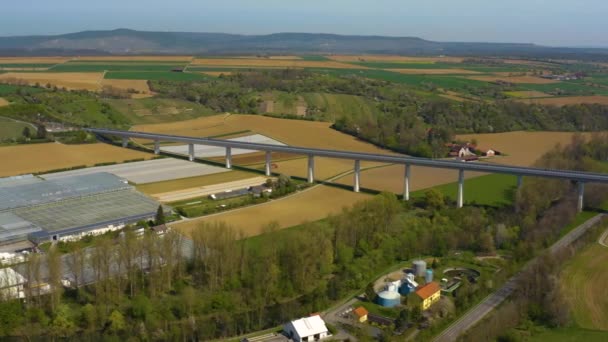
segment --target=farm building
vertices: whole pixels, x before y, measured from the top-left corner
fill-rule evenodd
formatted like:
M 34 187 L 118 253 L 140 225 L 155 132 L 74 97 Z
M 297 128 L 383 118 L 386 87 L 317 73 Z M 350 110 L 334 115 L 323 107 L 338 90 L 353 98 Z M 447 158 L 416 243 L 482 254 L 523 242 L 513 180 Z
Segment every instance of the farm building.
M 292 321 L 284 326 L 284 331 L 285 335 L 295 342 L 316 341 L 329 337 L 330 333 L 321 317 L 317 315 L 312 316 Z
M 150 219 L 155 216 L 159 203 L 138 192 L 124 180 L 109 173 L 98 173 L 47 180 L 31 176 L 18 179 L 4 179 L 0 181 L 0 245 L 22 242 L 28 239 L 36 244 L 53 240 L 75 240 L 87 235 L 103 234 L 108 231 L 116 230 L 137 221 Z
M 369 312 L 363 307 L 361 306 L 353 310 L 353 314 L 354 314 L 358 322 L 363 323 L 367 321 Z
M 0 268 L 0 301 L 4 300 L 13 299 L 18 299 L 25 298 L 24 287 L 26 280 L 23 276 L 10 267 L 5 268 Z
M 441 290 L 440 285 L 436 282 L 431 282 L 421 287 L 416 290 L 414 298 L 417 298 L 420 302 L 420 307 L 422 311 L 426 310 L 436 303 L 440 298 L 440 294 Z

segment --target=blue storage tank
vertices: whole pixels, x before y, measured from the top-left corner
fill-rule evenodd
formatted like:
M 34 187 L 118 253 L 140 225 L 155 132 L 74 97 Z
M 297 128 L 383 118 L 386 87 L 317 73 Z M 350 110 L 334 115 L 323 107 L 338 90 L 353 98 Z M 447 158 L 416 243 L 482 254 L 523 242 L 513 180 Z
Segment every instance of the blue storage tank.
M 385 307 L 394 307 L 400 305 L 401 301 L 401 297 L 399 293 L 395 291 L 383 291 L 379 293 L 376 300 L 377 304 L 382 306 Z
M 425 277 L 425 281 L 427 284 L 433 281 L 433 270 L 431 269 L 427 269 L 426 272 Z
M 408 282 L 404 282 L 401 287 L 400 286 L 399 292 L 401 295 L 406 296 L 411 293 L 415 291 L 415 287 L 410 283 Z

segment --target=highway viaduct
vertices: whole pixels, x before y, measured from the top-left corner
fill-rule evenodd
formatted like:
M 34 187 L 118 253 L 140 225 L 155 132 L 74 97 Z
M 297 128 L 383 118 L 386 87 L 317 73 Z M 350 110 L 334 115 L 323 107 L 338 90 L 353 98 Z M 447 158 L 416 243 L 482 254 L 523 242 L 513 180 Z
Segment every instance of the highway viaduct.
M 403 197 L 405 201 L 410 199 L 411 165 L 435 168 L 440 168 L 457 170 L 459 175 L 458 180 L 457 206 L 462 208 L 464 200 L 464 171 L 507 174 L 517 177 L 517 185 L 521 186 L 523 176 L 541 177 L 567 180 L 578 183 L 578 199 L 577 208 L 579 212 L 583 210 L 584 200 L 584 187 L 586 183 L 608 183 L 608 174 L 537 168 L 508 166 L 476 162 L 465 162 L 453 160 L 441 160 L 393 155 L 376 154 L 346 151 L 266 144 L 208 138 L 200 138 L 161 134 L 108 129 L 88 128 L 86 131 L 96 134 L 118 137 L 122 139 L 122 147 L 127 147 L 129 139 L 133 138 L 150 140 L 154 141 L 154 154 L 160 154 L 160 141 L 182 143 L 189 145 L 188 154 L 190 161 L 194 160 L 194 145 L 205 145 L 225 148 L 225 168 L 232 168 L 232 149 L 235 148 L 265 152 L 265 172 L 268 177 L 271 173 L 271 152 L 278 152 L 308 156 L 308 166 L 307 179 L 309 183 L 314 183 L 315 157 L 323 157 L 352 160 L 354 164 L 354 172 L 353 191 L 360 192 L 361 161 L 365 161 L 404 165 L 404 178 Z

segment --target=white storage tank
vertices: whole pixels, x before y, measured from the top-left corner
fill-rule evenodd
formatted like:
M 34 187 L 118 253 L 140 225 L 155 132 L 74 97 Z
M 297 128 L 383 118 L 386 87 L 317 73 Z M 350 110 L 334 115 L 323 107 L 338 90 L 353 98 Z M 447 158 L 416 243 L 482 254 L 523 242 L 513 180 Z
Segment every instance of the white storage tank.
M 423 260 L 417 260 L 413 262 L 413 264 L 414 274 L 419 277 L 424 277 L 425 275 L 426 270 L 427 266 L 426 262 Z

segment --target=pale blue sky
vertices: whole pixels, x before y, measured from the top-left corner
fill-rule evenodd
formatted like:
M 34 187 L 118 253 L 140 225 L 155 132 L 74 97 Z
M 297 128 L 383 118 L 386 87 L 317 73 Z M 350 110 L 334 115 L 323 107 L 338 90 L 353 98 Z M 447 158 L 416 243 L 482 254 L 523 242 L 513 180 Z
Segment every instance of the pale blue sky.
M 372 35 L 413 36 L 439 41 L 531 42 L 548 45 L 589 46 L 608 46 L 608 0 L 349 0 L 215 0 L 0 0 L 0 36 L 38 34 L 54 34 L 96 29 L 128 28 L 142 30 L 212 32 L 259 34 L 283 32 L 304 32 Z

